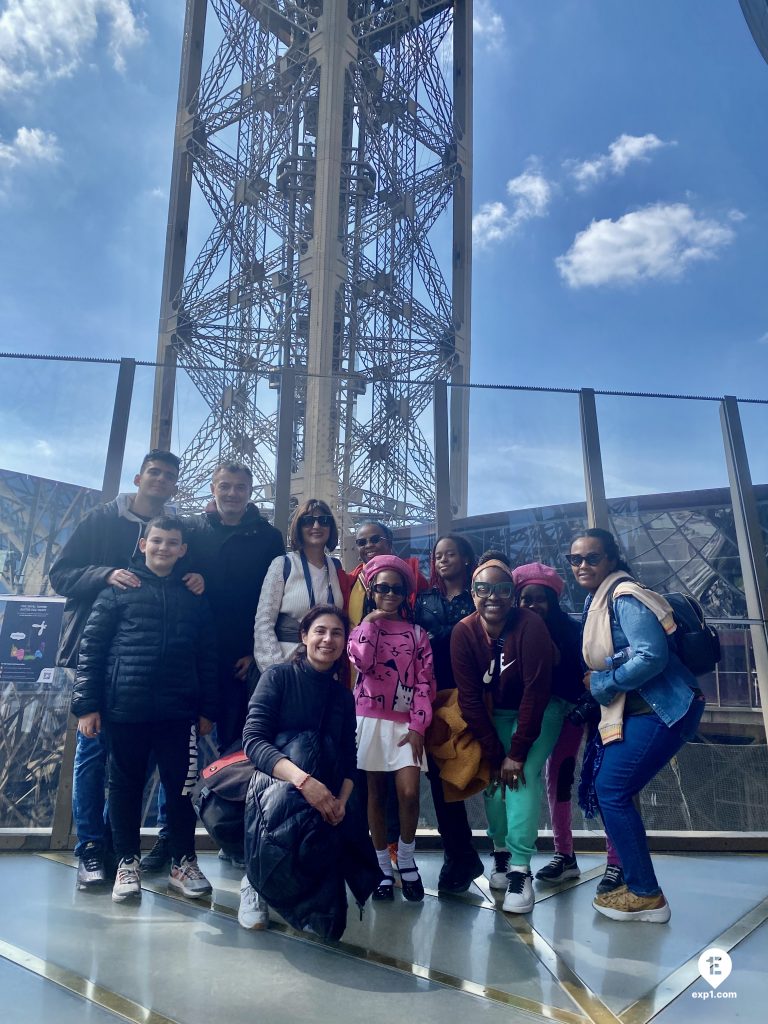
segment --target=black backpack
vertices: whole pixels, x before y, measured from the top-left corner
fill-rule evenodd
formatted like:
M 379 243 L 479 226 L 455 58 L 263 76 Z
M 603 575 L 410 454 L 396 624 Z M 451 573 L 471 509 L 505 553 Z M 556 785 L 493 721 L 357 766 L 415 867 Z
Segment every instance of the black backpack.
M 689 671 L 696 677 L 705 675 L 713 671 L 721 659 L 721 647 L 717 632 L 707 624 L 700 604 L 690 596 L 677 592 L 672 592 L 661 595 L 671 606 L 676 627 L 675 632 L 667 637 L 670 647 Z M 617 586 L 626 580 L 619 580 L 614 584 L 608 597 L 608 604 L 613 618 L 613 592 Z
M 718 633 L 706 623 L 701 605 L 693 598 L 678 592 L 671 592 L 663 595 L 672 607 L 674 618 L 677 628 L 669 639 L 671 646 L 682 662 L 696 677 L 712 672 L 721 659 L 721 648 Z

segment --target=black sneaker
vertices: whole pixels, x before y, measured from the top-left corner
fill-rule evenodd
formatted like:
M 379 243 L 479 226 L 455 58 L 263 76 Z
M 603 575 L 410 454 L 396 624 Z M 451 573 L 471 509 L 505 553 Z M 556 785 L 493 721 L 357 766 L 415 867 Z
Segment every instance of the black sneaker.
M 144 872 L 150 874 L 165 872 L 169 869 L 171 862 L 171 855 L 166 837 L 159 836 L 152 848 L 141 860 L 140 868 Z
M 552 861 L 537 872 L 534 878 L 548 884 L 558 884 L 570 878 L 578 878 L 581 873 L 574 855 L 567 855 L 557 852 L 553 856 Z
M 77 890 L 83 890 L 104 885 L 106 879 L 103 850 L 101 846 L 94 842 L 88 842 L 84 846 L 79 858 L 77 877 Z
M 468 890 L 474 879 L 485 873 L 482 862 L 476 852 L 472 850 L 470 855 L 461 859 L 446 858 L 440 872 L 438 883 L 438 891 L 457 894 Z
M 600 882 L 597 887 L 597 894 L 603 894 L 611 892 L 617 889 L 625 884 L 623 869 L 619 866 L 612 865 L 608 865 Z

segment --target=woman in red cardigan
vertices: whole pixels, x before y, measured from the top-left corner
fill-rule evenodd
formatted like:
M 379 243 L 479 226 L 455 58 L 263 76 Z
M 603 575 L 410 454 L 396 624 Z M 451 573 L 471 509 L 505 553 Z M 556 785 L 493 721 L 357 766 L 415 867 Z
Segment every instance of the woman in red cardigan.
M 451 639 L 451 657 L 462 714 L 492 767 L 492 782 L 484 797 L 489 832 L 494 844 L 494 869 L 489 880 L 492 888 L 506 890 L 502 909 L 509 912 L 528 913 L 533 907 L 534 901 L 530 862 L 535 849 L 542 792 L 541 770 L 560 733 L 565 702 L 550 699 L 554 647 L 545 624 L 538 615 L 523 608 L 514 608 L 514 586 L 511 568 L 499 558 L 490 558 L 478 566 L 472 577 L 472 593 L 476 611 L 454 627 Z

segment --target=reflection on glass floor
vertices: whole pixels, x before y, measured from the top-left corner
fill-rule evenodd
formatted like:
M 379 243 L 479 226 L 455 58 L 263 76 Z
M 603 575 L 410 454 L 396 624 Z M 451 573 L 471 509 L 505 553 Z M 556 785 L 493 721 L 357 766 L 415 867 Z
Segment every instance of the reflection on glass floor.
M 768 861 L 757 855 L 657 855 L 654 862 L 673 911 L 669 925 L 615 923 L 597 916 L 590 905 L 603 863 L 596 854 L 579 854 L 582 877 L 559 888 L 538 888 L 535 910 L 524 918 L 503 914 L 482 878 L 463 896 L 437 898 L 435 887 L 442 856 L 423 852 L 418 858 L 428 893 L 422 905 L 406 904 L 397 893 L 394 904 L 368 906 L 361 922 L 353 910 L 343 942 L 329 947 L 292 931 L 277 919 L 268 932 L 245 932 L 235 921 L 240 874 L 211 854 L 201 854 L 201 864 L 214 885 L 214 901 L 190 901 L 166 894 L 164 877 L 142 879 L 145 890 L 140 906 L 114 905 L 108 892 L 76 893 L 73 858 L 66 854 L 0 854 L 0 880 L 4 897 L 0 923 L 0 1015 L 6 1024 L 63 1024 L 126 1020 L 144 1024 L 213 1024 L 321 1022 L 396 1022 L 552 1021 L 636 1024 L 763 1019 L 768 938 Z M 734 971 L 716 992 L 700 977 L 698 956 L 711 945 L 730 951 Z

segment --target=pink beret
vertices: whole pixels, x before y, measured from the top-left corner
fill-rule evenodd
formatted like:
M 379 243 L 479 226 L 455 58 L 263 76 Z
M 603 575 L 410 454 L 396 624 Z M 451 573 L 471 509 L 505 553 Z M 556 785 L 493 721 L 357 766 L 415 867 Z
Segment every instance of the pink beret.
M 409 565 L 396 555 L 386 555 L 377 555 L 364 564 L 361 570 L 365 586 L 369 587 L 375 576 L 382 571 L 391 570 L 401 575 L 410 594 L 414 592 L 416 587 L 416 581 Z
M 554 591 L 557 597 L 561 596 L 565 585 L 562 579 L 554 568 L 539 562 L 534 562 L 515 568 L 512 573 L 516 593 L 519 593 L 526 585 L 539 585 L 547 587 Z

